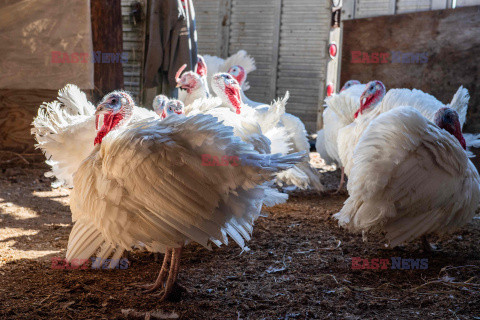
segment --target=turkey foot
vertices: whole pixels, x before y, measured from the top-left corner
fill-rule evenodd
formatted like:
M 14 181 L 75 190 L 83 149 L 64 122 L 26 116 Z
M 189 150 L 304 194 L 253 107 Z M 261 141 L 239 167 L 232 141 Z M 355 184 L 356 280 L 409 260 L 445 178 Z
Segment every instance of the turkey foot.
M 438 251 L 438 247 L 435 245 L 430 244 L 428 240 L 426 235 L 423 235 L 422 238 L 422 244 L 425 252 L 430 253 L 434 253 L 432 252 Z
M 158 276 L 156 280 L 153 284 L 149 284 L 138 286 L 141 288 L 146 289 L 145 293 L 151 292 L 163 286 L 166 277 L 168 272 L 168 266 L 171 260 L 172 256 L 172 249 L 167 249 L 165 253 L 164 258 L 161 269 Z
M 151 292 L 161 287 L 165 287 L 160 293 L 160 301 L 167 299 L 172 292 L 178 275 L 180 264 L 180 260 L 183 247 L 179 248 L 167 249 L 163 263 L 159 274 L 154 284 L 145 287 L 146 290 L 145 293 Z M 170 262 L 170 267 L 168 271 L 168 262 Z
M 337 190 L 332 194 L 338 194 L 342 189 L 345 182 L 345 178 L 344 167 L 341 167 L 341 178 L 340 183 Z

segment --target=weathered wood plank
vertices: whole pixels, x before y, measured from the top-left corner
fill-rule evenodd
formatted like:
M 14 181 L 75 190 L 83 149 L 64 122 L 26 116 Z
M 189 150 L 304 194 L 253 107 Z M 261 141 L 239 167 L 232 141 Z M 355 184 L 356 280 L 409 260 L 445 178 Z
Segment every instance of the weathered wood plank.
M 123 52 L 121 3 L 120 0 L 103 1 L 99 0 L 91 0 L 91 12 L 92 36 L 94 51 L 99 51 L 107 53 L 119 53 Z M 97 63 L 94 67 L 95 97 L 99 98 L 111 91 L 124 87 L 122 63 Z
M 45 101 L 50 101 L 54 100 L 57 94 L 57 90 L 20 90 L 0 89 L 0 150 L 9 150 L 21 153 L 24 152 L 32 152 L 34 149 L 34 141 L 33 137 L 30 133 L 31 125 L 33 118 L 37 113 L 38 107 Z

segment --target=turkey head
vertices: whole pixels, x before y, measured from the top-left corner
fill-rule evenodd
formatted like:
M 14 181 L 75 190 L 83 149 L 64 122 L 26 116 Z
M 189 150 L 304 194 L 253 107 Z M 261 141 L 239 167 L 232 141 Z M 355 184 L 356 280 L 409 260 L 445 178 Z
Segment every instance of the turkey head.
M 98 128 L 99 118 L 103 115 L 103 120 L 101 128 L 98 131 L 94 143 L 94 145 L 101 143 L 102 139 L 112 130 L 125 123 L 131 118 L 135 104 L 133 100 L 129 94 L 123 91 L 115 91 L 106 95 L 98 105 L 95 113 L 97 130 Z
M 223 103 L 225 103 L 235 110 L 236 114 L 240 114 L 242 102 L 240 93 L 241 89 L 239 83 L 235 80 L 233 76 L 227 73 L 216 73 L 213 77 L 212 85 L 213 89 L 217 96 L 221 98 Z
M 360 98 L 360 106 L 359 110 L 357 110 L 355 114 L 355 118 L 365 110 L 375 106 L 382 100 L 385 95 L 386 91 L 384 84 L 381 81 L 375 80 L 368 83 L 365 90 Z

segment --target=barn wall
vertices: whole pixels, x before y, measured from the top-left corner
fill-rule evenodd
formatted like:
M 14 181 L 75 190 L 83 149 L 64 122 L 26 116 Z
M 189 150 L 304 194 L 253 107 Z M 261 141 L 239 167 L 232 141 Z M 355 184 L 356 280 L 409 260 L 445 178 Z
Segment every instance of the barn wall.
M 453 0 L 343 0 L 342 11 L 342 20 L 347 20 L 398 14 L 434 10 L 438 10 L 450 8 L 456 8 L 480 5 L 480 0 L 457 0 L 455 4 Z
M 49 102 L 55 99 L 57 95 L 57 90 L 23 89 L 0 89 L 0 150 L 7 150 L 22 153 L 34 152 L 34 139 L 30 132 L 33 118 L 37 113 L 39 106 L 44 102 Z M 122 47 L 122 38 L 120 8 L 120 0 L 111 1 L 108 5 L 99 0 L 91 0 L 91 6 L 92 10 L 91 19 L 93 31 L 92 38 L 94 51 L 111 52 L 120 52 Z M 101 94 L 123 86 L 122 68 L 118 64 L 96 63 L 94 67 L 95 71 L 95 90 L 86 90 L 87 96 L 95 102 Z
M 123 64 L 124 89 L 131 93 L 134 99 L 140 103 L 141 94 L 143 87 L 141 79 L 143 78 L 143 65 L 145 49 L 145 39 L 147 0 L 122 0 L 121 3 L 123 37 L 123 52 L 128 53 L 128 61 Z M 142 10 L 141 19 L 138 21 L 131 16 L 132 10 L 136 8 L 133 5 L 138 2 L 142 5 Z
M 480 7 L 463 8 L 442 10 L 354 20 L 344 22 L 342 65 L 342 73 L 341 80 L 342 84 L 349 79 L 356 79 L 365 82 L 375 79 L 381 80 L 389 88 L 416 88 L 432 94 L 444 103 L 449 103 L 460 84 L 464 86 L 469 90 L 471 97 L 469 105 L 468 120 L 465 129 L 479 131 L 480 127 L 480 85 L 477 81 L 480 77 L 480 39 L 478 35 L 480 31 Z M 406 58 L 401 64 L 392 60 L 392 51 L 407 53 L 427 53 L 427 59 L 421 58 L 417 61 Z M 386 53 L 390 55 L 387 63 L 375 63 L 371 53 Z M 366 53 L 369 57 L 362 57 L 361 63 L 353 63 L 351 54 L 356 51 Z
M 23 153 L 29 153 L 34 151 L 34 141 L 33 137 L 30 133 L 31 125 L 33 118 L 36 114 L 39 106 L 44 101 L 52 101 L 57 95 L 57 90 L 18 90 L 0 89 L 0 150 L 8 150 Z
M 245 93 L 250 99 L 267 103 L 289 91 L 291 97 L 287 106 L 287 111 L 300 117 L 310 132 L 316 131 L 317 111 L 323 100 L 325 76 L 327 44 L 330 24 L 330 1 L 306 0 L 300 3 L 295 0 L 195 0 L 199 53 L 215 55 L 225 58 L 243 48 L 256 59 L 257 70 L 247 75 L 251 88 Z

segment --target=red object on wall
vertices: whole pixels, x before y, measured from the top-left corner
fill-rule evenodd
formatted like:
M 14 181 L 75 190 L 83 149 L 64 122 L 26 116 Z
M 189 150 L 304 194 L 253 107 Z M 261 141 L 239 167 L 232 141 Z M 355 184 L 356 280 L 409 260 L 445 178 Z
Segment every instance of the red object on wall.
M 331 58 L 332 58 L 336 57 L 337 53 L 337 47 L 335 43 L 331 43 L 329 46 L 329 53 Z
M 334 85 L 331 83 L 330 82 L 327 86 L 327 96 L 331 96 L 334 92 Z

